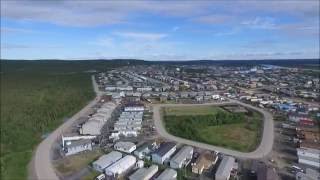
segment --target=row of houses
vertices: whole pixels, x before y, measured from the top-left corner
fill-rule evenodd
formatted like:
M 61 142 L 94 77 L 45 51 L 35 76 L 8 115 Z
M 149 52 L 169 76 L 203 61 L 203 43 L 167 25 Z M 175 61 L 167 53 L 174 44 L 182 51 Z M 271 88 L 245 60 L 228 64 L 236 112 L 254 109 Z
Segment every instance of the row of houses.
M 85 135 L 99 135 L 101 134 L 101 130 L 104 124 L 108 121 L 111 116 L 113 111 L 116 107 L 116 104 L 112 102 L 109 102 L 105 103 L 98 109 L 96 113 L 85 122 L 80 129 L 80 134 Z
M 144 164 L 142 160 L 137 160 L 135 156 L 129 155 L 124 155 L 117 151 L 114 151 L 102 156 L 97 160 L 92 163 L 92 167 L 97 171 L 104 174 L 102 175 L 107 179 L 116 179 L 127 173 L 133 169 L 136 170 L 129 176 L 129 180 L 148 180 L 152 178 L 157 173 L 159 169 L 157 165 L 152 165 L 148 167 L 144 167 Z M 159 180 L 169 180 L 176 179 L 177 173 L 175 170 L 167 168 L 154 179 Z
M 115 122 L 113 131 L 110 136 L 109 138 L 115 140 L 119 140 L 120 136 L 129 137 L 136 137 L 141 129 L 142 128 L 142 124 L 144 108 L 143 105 L 132 105 L 128 106 L 125 106 L 123 111 L 120 115 L 117 121 L 118 122 Z

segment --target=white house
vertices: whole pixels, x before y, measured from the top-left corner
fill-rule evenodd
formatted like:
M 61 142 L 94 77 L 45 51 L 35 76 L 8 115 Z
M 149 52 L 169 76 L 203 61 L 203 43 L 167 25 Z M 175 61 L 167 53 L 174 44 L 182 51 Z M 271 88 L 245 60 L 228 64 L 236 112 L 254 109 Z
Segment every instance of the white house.
M 92 165 L 94 169 L 100 172 L 103 172 L 105 168 L 106 168 L 117 161 L 122 158 L 122 153 L 121 153 L 117 151 L 113 151 L 109 153 L 100 157 L 99 158 L 99 159 L 93 162 Z
M 123 173 L 127 171 L 134 166 L 136 162 L 136 158 L 135 157 L 131 155 L 127 155 L 110 166 L 105 169 L 105 174 L 110 177 L 114 177 L 114 178 L 118 176 L 123 174 Z
M 82 152 L 88 150 L 92 150 L 92 141 L 89 139 L 79 139 L 81 140 L 65 141 L 64 150 L 66 156 L 76 154 L 80 152 Z
M 130 142 L 122 142 L 121 141 L 117 142 L 114 146 L 114 150 L 115 148 L 116 150 L 128 153 L 134 152 L 132 151 L 136 150 L 136 145 L 134 143 Z

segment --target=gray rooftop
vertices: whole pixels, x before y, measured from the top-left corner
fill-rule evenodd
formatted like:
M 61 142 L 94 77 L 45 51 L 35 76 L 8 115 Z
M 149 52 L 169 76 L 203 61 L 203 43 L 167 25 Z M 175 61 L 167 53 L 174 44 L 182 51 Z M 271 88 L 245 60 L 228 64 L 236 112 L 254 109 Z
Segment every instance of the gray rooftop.
M 172 180 L 176 179 L 175 177 L 177 176 L 177 172 L 175 170 L 168 168 L 166 170 L 159 175 L 156 179 L 157 180 Z
M 169 151 L 177 145 L 173 142 L 164 142 L 166 143 L 162 143 L 158 149 L 153 153 L 158 155 L 161 156 L 165 155 L 168 151 Z
M 151 177 L 158 171 L 158 167 L 157 165 L 153 165 L 148 168 L 142 168 L 133 173 L 129 178 L 131 180 L 136 180 L 149 179 L 146 177 Z
M 189 146 L 184 146 L 176 155 L 172 157 L 171 161 L 173 161 L 177 163 L 180 163 L 186 159 L 190 154 L 193 150 L 193 147 Z
M 228 177 L 233 167 L 235 160 L 233 157 L 229 156 L 224 156 L 216 172 L 216 178 L 217 176 L 220 177 Z

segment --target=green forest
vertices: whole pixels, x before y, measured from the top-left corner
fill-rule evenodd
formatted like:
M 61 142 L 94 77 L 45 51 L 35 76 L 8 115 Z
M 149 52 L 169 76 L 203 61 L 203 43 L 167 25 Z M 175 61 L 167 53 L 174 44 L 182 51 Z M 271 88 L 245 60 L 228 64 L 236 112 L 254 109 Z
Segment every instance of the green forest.
M 27 61 L 15 62 L 1 61 L 1 175 L 1 179 L 5 180 L 26 179 L 28 174 L 28 164 L 32 157 L 33 152 L 42 139 L 44 137 L 88 103 L 94 96 L 90 73 L 84 71 L 89 69 L 82 66 L 78 66 L 71 63 L 67 63 L 60 68 L 55 62 L 49 63 L 31 61 L 29 64 Z

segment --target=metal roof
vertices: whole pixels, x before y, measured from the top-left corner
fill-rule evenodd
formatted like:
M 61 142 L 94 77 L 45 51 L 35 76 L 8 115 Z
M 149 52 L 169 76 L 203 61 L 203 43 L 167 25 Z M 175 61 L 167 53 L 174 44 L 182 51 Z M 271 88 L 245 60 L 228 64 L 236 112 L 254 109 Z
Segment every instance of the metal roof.
M 113 151 L 109 153 L 100 157 L 99 158 L 99 159 L 93 162 L 93 166 L 94 165 L 100 166 L 103 169 L 107 167 L 113 163 L 117 161 L 122 158 L 122 153 L 121 153 L 117 151 Z
M 229 156 L 224 156 L 217 170 L 215 175 L 219 177 L 228 177 L 233 167 L 235 160 L 233 157 Z
M 156 179 L 157 180 L 175 180 L 177 175 L 177 172 L 175 170 L 168 168 L 160 174 Z
M 158 149 L 153 153 L 156 154 L 160 156 L 163 156 L 164 155 L 169 151 L 176 146 L 176 143 L 172 142 L 164 142 L 166 143 L 162 143 Z
M 158 167 L 157 165 L 153 165 L 148 168 L 142 168 L 138 170 L 129 177 L 130 180 L 140 180 L 149 179 L 158 171 Z
M 193 155 L 191 154 L 193 151 L 193 147 L 189 146 L 184 146 L 177 154 L 172 157 L 171 161 L 175 162 L 179 164 L 185 160 L 190 154 Z

